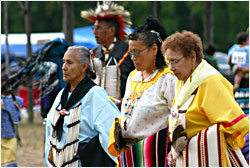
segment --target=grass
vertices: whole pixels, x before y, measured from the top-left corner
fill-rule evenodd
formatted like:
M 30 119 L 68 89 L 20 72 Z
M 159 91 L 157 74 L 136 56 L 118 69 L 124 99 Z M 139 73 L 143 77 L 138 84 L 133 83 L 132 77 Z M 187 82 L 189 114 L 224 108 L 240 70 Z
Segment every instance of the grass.
M 22 142 L 22 146 L 21 148 L 18 144 L 17 149 L 17 157 L 18 167 L 46 167 L 43 156 L 44 154 L 44 135 L 45 127 L 42 123 L 42 122 L 29 123 L 26 121 L 22 121 L 19 126 L 19 132 Z

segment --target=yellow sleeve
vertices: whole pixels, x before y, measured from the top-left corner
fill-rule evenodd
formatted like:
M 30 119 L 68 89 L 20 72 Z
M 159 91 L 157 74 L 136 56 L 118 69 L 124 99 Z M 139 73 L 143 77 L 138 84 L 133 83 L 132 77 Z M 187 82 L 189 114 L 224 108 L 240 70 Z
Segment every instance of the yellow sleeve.
M 117 157 L 123 153 L 125 152 L 125 148 L 122 149 L 119 155 L 115 147 L 115 140 L 114 135 L 115 125 L 115 121 L 114 121 L 111 128 L 110 129 L 110 134 L 109 141 L 108 150 L 111 155 L 115 157 Z M 119 117 L 119 122 L 121 126 L 121 117 Z
M 224 78 L 218 75 L 215 75 L 204 81 L 200 87 L 199 86 L 201 96 L 204 98 L 201 101 L 201 109 L 207 116 L 209 120 L 212 124 L 220 123 L 220 131 L 232 136 L 240 148 L 244 147 L 245 141 L 245 136 L 249 131 L 249 120 L 245 113 L 242 110 L 237 103 L 234 98 L 232 85 Z M 226 141 L 232 146 L 233 142 L 230 138 Z

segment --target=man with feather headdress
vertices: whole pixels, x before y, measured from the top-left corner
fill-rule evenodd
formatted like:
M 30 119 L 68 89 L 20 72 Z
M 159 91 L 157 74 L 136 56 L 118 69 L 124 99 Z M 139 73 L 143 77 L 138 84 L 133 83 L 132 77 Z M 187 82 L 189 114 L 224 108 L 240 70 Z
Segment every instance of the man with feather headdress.
M 111 99 L 115 102 L 118 107 L 120 106 L 120 99 L 122 99 L 124 95 L 126 82 L 128 76 L 130 72 L 134 69 L 134 65 L 128 52 L 128 45 L 125 41 L 125 28 L 130 26 L 132 24 L 130 20 L 130 13 L 124 9 L 124 7 L 109 1 L 104 1 L 102 5 L 98 2 L 95 10 L 89 9 L 91 10 L 83 11 L 81 13 L 81 17 L 89 20 L 90 21 L 95 21 L 94 25 L 92 29 L 95 36 L 97 43 L 101 45 L 91 50 L 94 63 L 95 69 L 97 76 L 95 82 L 106 90 Z

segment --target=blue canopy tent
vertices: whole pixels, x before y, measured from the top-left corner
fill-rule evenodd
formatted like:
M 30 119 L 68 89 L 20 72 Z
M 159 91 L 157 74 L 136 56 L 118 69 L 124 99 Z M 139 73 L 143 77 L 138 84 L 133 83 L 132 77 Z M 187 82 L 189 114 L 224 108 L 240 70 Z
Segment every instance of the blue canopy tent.
M 10 59 L 14 59 L 14 57 L 19 57 L 26 58 L 27 52 L 27 39 L 26 34 L 10 34 L 8 35 L 9 43 L 9 47 Z M 92 25 L 93 26 L 89 26 L 77 28 L 76 27 L 73 31 L 74 45 L 81 45 L 91 49 L 98 46 L 91 28 L 94 26 Z M 43 45 L 38 46 L 36 45 L 38 41 L 39 40 L 48 40 L 52 41 L 57 38 L 64 38 L 64 34 L 61 32 L 57 33 L 32 33 L 31 36 L 31 42 L 32 52 L 35 53 L 45 46 Z M 5 60 L 6 47 L 5 42 L 5 35 L 1 33 L 1 61 L 4 62 Z M 126 31 L 127 33 L 133 31 L 133 29 L 127 27 Z
M 19 57 L 26 58 L 27 52 L 27 38 L 25 34 L 10 34 L 8 35 L 9 43 L 9 49 L 10 57 L 11 61 L 15 57 Z M 73 30 L 74 44 L 77 45 L 82 45 L 90 49 L 94 48 L 98 45 L 96 42 L 95 38 L 91 29 L 92 26 L 88 26 L 86 27 L 77 28 Z M 62 33 L 32 33 L 31 36 L 31 42 L 32 52 L 35 53 L 45 46 L 43 45 L 37 46 L 36 44 L 38 40 L 48 40 L 52 41 L 57 38 L 64 38 L 64 34 Z M 5 42 L 5 35 L 1 33 L 1 61 L 4 62 L 5 60 L 6 47 Z
M 95 37 L 93 33 L 91 28 L 94 26 L 86 26 L 88 27 L 75 28 L 73 32 L 74 41 L 74 45 L 81 45 L 86 47 L 90 49 L 94 48 L 95 47 L 99 45 L 96 42 Z

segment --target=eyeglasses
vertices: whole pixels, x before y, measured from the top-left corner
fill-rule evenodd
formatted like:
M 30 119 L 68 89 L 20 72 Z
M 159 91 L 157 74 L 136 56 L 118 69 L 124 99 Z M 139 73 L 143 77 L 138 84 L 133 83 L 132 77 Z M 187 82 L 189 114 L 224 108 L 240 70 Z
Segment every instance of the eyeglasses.
M 180 62 L 182 58 L 183 58 L 185 57 L 181 57 L 181 58 L 175 61 L 169 61 L 168 60 L 167 65 L 173 66 L 171 67 L 174 67 Z
M 139 56 L 142 52 L 148 48 L 149 47 L 145 47 L 143 50 L 139 51 L 131 51 L 127 52 L 132 56 L 132 55 L 137 56 Z
M 104 27 L 98 26 L 94 26 L 90 29 L 92 29 L 92 31 L 101 31 L 109 28 L 111 27 Z

